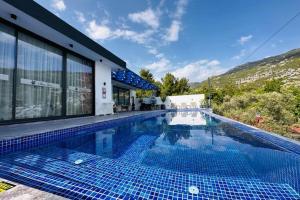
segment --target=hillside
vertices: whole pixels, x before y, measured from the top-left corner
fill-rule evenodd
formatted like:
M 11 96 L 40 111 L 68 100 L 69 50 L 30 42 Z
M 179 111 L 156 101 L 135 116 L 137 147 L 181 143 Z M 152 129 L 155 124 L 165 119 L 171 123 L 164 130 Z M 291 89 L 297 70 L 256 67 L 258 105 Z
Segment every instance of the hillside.
M 268 80 L 273 78 L 278 79 L 282 79 L 285 84 L 289 84 L 300 85 L 300 49 L 295 49 L 288 52 L 279 55 L 266 58 L 258 61 L 252 62 L 247 63 L 236 67 L 221 75 L 213 77 L 211 80 L 213 86 L 219 88 L 226 83 L 231 82 L 240 85 L 246 84 L 250 83 L 259 85 L 260 82 L 264 80 Z M 199 85 L 207 84 L 206 80 Z
M 193 89 L 199 87 L 199 85 L 202 83 L 198 82 L 189 82 L 188 84 L 191 89 Z

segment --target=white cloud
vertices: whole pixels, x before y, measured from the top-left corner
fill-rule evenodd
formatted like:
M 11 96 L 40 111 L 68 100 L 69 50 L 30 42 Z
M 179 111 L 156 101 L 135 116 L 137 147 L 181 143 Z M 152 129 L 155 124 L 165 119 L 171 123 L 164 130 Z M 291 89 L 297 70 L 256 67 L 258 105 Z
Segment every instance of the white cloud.
M 243 45 L 248 42 L 253 38 L 253 35 L 249 35 L 247 36 L 242 36 L 238 39 L 238 43 L 241 45 Z
M 181 23 L 179 21 L 175 20 L 173 20 L 171 25 L 167 30 L 165 37 L 164 37 L 166 41 L 172 42 L 177 41 L 179 37 L 179 33 L 181 29 Z
M 174 15 L 176 19 L 180 19 L 183 15 L 185 13 L 185 9 L 187 5 L 188 1 L 189 0 L 178 0 L 177 5 L 176 11 Z
M 157 58 L 163 58 L 164 56 L 164 54 L 162 53 L 158 53 L 158 54 L 154 56 Z
M 83 13 L 78 11 L 75 11 L 76 19 L 77 17 L 78 22 L 83 23 L 87 20 L 86 19 Z
M 160 59 L 164 57 L 164 54 L 160 52 L 159 51 L 158 49 L 148 45 L 144 46 L 148 49 L 148 53 L 155 56 L 155 57 Z
M 152 9 L 148 8 L 147 10 L 140 12 L 134 13 L 130 13 L 128 16 L 129 19 L 134 22 L 139 23 L 143 23 L 149 26 L 154 29 L 158 28 L 159 26 L 159 18 L 158 14 L 153 11 Z
M 101 25 L 97 24 L 95 20 L 91 20 L 93 21 L 90 21 L 86 30 L 89 36 L 94 39 L 97 40 L 99 40 L 108 39 L 112 37 L 112 33 L 111 29 L 107 26 L 105 25 Z
M 217 60 L 214 60 L 210 61 L 206 64 L 209 66 L 216 66 L 220 65 L 220 62 Z
M 144 68 L 148 69 L 152 71 L 154 72 L 152 73 L 158 74 L 168 71 L 170 66 L 170 60 L 167 59 L 163 57 L 159 60 L 148 65 L 144 66 Z
M 219 61 L 217 60 L 198 60 L 198 61 L 190 63 L 182 67 L 177 68 L 172 74 L 177 77 L 182 78 L 188 78 L 190 81 L 195 82 L 199 82 L 204 80 L 208 78 L 209 77 L 217 75 L 224 73 L 227 69 L 226 68 L 222 68 Z
M 178 0 L 175 13 L 174 14 L 172 18 L 171 24 L 169 28 L 168 27 L 165 34 L 163 37 L 164 40 L 168 42 L 173 42 L 178 41 L 179 37 L 179 33 L 182 29 L 181 25 L 182 25 L 181 19 L 185 11 L 186 5 L 187 7 L 188 0 Z
M 155 32 L 152 30 L 147 30 L 143 32 L 140 33 L 133 31 L 125 29 L 118 29 L 113 32 L 113 37 L 116 38 L 121 38 L 129 40 L 135 42 L 139 44 L 145 44 L 149 39 L 149 37 Z
M 154 31 L 150 29 L 140 33 L 127 29 L 119 29 L 113 30 L 108 26 L 108 22 L 105 20 L 100 24 L 99 24 L 94 20 L 93 20 L 88 23 L 88 25 L 86 29 L 87 34 L 93 39 L 98 40 L 112 39 L 121 38 L 135 42 L 139 44 L 145 44 L 147 40 L 148 41 L 150 36 L 154 33 Z
M 238 60 L 242 58 L 246 55 L 247 51 L 246 49 L 243 49 L 239 52 L 240 53 L 232 57 L 233 60 Z
M 157 49 L 153 48 L 151 48 L 148 50 L 148 54 L 149 53 L 153 55 L 157 55 L 158 53 Z
M 53 0 L 51 6 L 55 9 L 59 11 L 64 11 L 66 8 L 66 6 L 63 0 Z

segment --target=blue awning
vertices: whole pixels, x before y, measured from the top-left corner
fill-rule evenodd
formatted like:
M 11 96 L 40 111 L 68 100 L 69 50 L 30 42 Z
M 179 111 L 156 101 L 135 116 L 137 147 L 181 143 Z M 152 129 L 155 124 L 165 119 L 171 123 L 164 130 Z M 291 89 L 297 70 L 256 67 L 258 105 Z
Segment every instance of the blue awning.
M 123 70 L 113 71 L 112 74 L 112 78 L 113 80 L 121 82 L 121 83 L 129 85 L 139 89 L 148 90 L 156 90 L 158 89 L 157 86 L 156 86 L 148 81 L 147 81 L 135 73 L 130 70 L 126 69 L 127 70 Z

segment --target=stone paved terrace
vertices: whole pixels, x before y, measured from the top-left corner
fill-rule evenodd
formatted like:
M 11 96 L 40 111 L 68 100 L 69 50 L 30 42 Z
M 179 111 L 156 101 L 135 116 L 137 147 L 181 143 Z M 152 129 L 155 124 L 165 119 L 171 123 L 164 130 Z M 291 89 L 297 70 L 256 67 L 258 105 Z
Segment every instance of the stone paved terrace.
M 1 192 L 0 195 L 0 200 L 50 200 L 48 199 L 55 200 L 66 200 L 66 198 L 56 195 L 43 191 L 39 190 L 20 184 L 10 181 L 0 178 L 0 181 L 4 181 L 14 185 L 16 186 L 4 192 Z

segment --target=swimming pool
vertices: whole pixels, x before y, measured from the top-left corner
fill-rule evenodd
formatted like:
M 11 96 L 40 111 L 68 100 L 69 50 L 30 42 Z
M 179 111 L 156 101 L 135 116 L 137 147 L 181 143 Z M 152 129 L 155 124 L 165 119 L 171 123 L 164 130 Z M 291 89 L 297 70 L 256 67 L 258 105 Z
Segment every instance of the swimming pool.
M 221 120 L 199 111 L 185 111 L 181 112 L 169 112 L 155 116 L 131 119 L 98 127 L 79 129 L 70 137 L 57 140 L 32 148 L 3 155 L 0 159 L 0 176 L 70 198 L 107 199 L 199 199 L 203 198 L 216 199 L 300 199 L 300 155 L 274 143 L 243 131 Z

